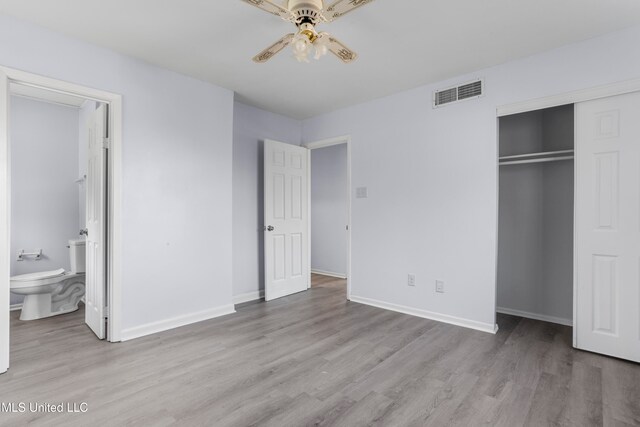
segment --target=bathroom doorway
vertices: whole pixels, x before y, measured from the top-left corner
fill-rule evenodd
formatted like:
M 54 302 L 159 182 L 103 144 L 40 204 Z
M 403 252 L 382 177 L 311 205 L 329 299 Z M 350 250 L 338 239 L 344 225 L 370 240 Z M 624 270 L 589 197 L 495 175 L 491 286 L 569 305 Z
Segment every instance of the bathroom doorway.
M 120 340 L 119 241 L 121 146 L 121 100 L 120 96 L 13 70 L 0 68 L 0 185 L 0 207 L 8 219 L 0 224 L 0 235 L 6 243 L 0 251 L 0 374 L 9 368 L 9 326 L 19 321 L 43 323 L 63 317 L 80 322 L 84 321 L 97 338 L 115 342 Z

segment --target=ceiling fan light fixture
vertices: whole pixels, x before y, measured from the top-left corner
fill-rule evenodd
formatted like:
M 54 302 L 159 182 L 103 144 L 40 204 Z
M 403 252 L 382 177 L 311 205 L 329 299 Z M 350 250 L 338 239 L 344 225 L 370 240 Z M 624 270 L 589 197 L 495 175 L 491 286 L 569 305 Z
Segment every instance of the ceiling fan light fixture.
M 329 52 L 329 35 L 326 33 L 320 33 L 313 45 L 314 45 L 315 51 L 314 59 L 318 60 L 324 56 Z
M 300 30 L 294 37 L 292 43 L 292 50 L 295 58 L 300 62 L 308 63 L 311 52 L 314 51 L 314 59 L 318 60 L 329 52 L 329 43 L 330 39 L 328 34 L 323 32 L 323 33 L 318 34 L 312 24 L 304 24 L 300 26 Z
M 252 59 L 257 63 L 264 63 L 291 44 L 294 56 L 299 62 L 308 62 L 312 49 L 314 53 L 314 58 L 319 59 L 330 52 L 340 59 L 344 63 L 350 63 L 356 60 L 358 55 L 337 39 L 327 33 L 318 33 L 314 27 L 319 24 L 331 22 L 352 11 L 374 0 L 334 0 L 329 4 L 325 4 L 325 0 L 242 0 L 245 2 L 293 24 L 298 27 L 297 33 L 288 33 Z
M 292 44 L 292 50 L 295 58 L 300 62 L 309 62 L 309 54 L 311 50 L 311 43 L 306 35 L 299 33 L 294 36 Z

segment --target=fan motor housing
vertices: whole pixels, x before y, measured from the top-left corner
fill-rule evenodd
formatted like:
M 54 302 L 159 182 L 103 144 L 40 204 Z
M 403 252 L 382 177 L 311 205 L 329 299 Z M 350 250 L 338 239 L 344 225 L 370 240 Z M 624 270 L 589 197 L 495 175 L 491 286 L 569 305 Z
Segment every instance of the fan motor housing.
M 296 17 L 295 21 L 297 25 L 308 23 L 315 25 L 322 20 L 321 13 L 323 7 L 323 0 L 289 0 L 288 4 L 288 8 Z

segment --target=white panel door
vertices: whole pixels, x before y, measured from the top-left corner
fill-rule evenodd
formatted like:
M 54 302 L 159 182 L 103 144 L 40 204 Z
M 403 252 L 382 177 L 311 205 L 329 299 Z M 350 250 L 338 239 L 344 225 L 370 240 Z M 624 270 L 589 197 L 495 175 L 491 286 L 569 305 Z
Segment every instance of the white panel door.
M 10 244 L 9 205 L 10 191 L 8 117 L 9 105 L 9 89 L 7 76 L 0 69 L 0 373 L 6 372 L 9 366 L 10 332 L 10 318 L 9 314 L 10 298 L 10 269 L 9 265 L 10 253 Z
M 586 350 L 640 362 L 640 93 L 633 93 L 576 104 L 576 197 L 576 300 L 575 327 L 576 347 Z
M 105 142 L 107 137 L 107 106 L 103 104 L 95 110 L 89 120 L 89 138 L 87 173 L 86 218 L 87 229 L 86 250 L 86 272 L 85 319 L 86 323 L 100 339 L 105 339 L 106 287 L 105 273 L 106 269 L 106 181 L 107 151 Z
M 309 285 L 309 258 L 308 253 L 309 223 L 308 206 L 309 208 L 308 179 L 308 150 L 302 147 L 266 140 L 264 150 L 264 213 L 265 229 L 264 233 L 265 255 L 265 299 L 268 301 L 288 295 L 307 290 Z

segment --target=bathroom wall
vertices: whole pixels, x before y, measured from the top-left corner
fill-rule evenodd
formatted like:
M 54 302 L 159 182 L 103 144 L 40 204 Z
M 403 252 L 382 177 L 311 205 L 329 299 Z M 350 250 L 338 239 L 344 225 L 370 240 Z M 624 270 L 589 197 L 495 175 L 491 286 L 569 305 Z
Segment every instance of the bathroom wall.
M 78 152 L 79 112 L 77 108 L 69 107 L 13 96 L 11 100 L 10 121 L 12 198 L 11 227 L 11 275 L 15 275 L 61 268 L 69 269 L 68 240 L 77 237 L 79 220 L 79 198 L 78 185 L 74 182 L 77 178 L 79 157 Z M 16 254 L 23 249 L 30 252 L 38 248 L 43 250 L 43 260 L 36 261 L 31 258 L 18 262 Z M 11 304 L 19 304 L 22 297 L 11 295 Z
M 312 271 L 327 273 L 346 277 L 347 271 L 347 235 L 346 226 L 348 222 L 348 200 L 349 192 L 347 188 L 347 144 L 343 144 L 319 149 L 311 150 L 311 267 Z
M 236 303 L 259 298 L 264 289 L 263 214 L 263 144 L 266 138 L 299 146 L 301 139 L 301 122 L 257 108 L 236 102 L 234 108 L 233 161 L 233 290 Z

